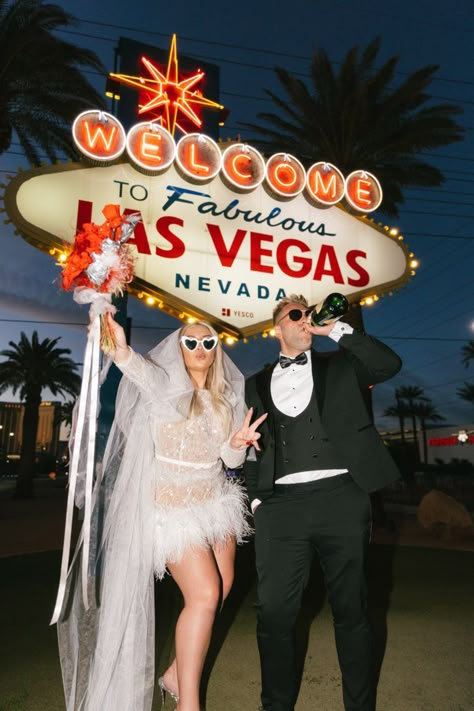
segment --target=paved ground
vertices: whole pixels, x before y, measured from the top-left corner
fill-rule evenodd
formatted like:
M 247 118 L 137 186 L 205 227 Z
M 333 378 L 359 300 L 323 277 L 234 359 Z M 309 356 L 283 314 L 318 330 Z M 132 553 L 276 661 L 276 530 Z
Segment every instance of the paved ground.
M 35 498 L 22 500 L 12 498 L 13 482 L 0 482 L 0 556 L 24 554 L 58 549 L 62 547 L 67 492 L 65 488 L 48 479 L 35 481 Z M 451 539 L 441 538 L 424 529 L 418 524 L 414 511 L 404 512 L 392 510 L 388 504 L 388 517 L 393 525 L 386 529 L 374 527 L 373 542 L 389 545 L 418 546 L 429 548 L 441 548 L 457 550 L 474 551 L 474 528 L 464 531 L 459 531 Z
M 469 534 L 458 540 L 440 541 L 419 528 L 414 517 L 392 513 L 396 531 L 374 531 L 376 544 L 371 546 L 369 573 L 370 605 L 381 672 L 378 693 L 378 711 L 473 711 L 472 639 L 474 635 L 472 609 L 473 585 L 472 566 L 473 536 Z M 55 630 L 48 625 L 57 586 L 65 507 L 65 491 L 46 480 L 37 487 L 37 497 L 30 501 L 14 501 L 7 490 L 0 493 L 0 711 L 64 711 Z M 257 711 L 259 690 L 258 657 L 255 638 L 255 583 L 252 543 L 239 548 L 235 585 L 223 612 L 218 618 L 208 663 L 207 711 Z M 342 711 L 340 682 L 330 614 L 319 569 L 315 566 L 305 597 L 298 634 L 302 654 L 306 650 L 301 689 L 296 711 Z M 174 618 L 180 605 L 173 582 L 168 578 L 156 587 L 157 625 L 157 670 L 165 668 L 169 656 Z M 153 711 L 158 711 L 160 704 L 157 693 Z M 172 711 L 173 705 L 168 702 L 164 711 Z
M 52 480 L 46 479 L 35 482 L 35 497 L 31 499 L 12 499 L 14 484 L 9 481 L 0 483 L 0 556 L 11 555 L 19 555 L 58 549 L 62 547 L 66 507 L 66 488 L 57 486 Z

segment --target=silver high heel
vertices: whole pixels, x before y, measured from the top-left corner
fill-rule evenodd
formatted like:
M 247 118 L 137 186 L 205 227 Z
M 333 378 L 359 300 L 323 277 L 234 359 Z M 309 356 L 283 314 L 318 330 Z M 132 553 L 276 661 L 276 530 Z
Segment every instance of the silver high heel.
M 172 691 L 165 683 L 163 677 L 158 678 L 158 683 L 160 690 L 161 694 L 162 706 L 164 706 L 166 693 L 170 695 L 176 704 L 179 702 L 179 696 Z

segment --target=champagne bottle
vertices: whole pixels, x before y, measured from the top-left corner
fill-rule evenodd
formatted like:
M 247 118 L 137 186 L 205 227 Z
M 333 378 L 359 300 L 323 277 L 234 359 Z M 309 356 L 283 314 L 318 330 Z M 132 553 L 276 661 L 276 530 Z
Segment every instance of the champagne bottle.
M 325 298 L 318 312 L 313 306 L 309 311 L 311 323 L 314 326 L 321 326 L 333 319 L 337 318 L 346 314 L 349 309 L 349 303 L 346 297 L 340 293 L 331 293 Z

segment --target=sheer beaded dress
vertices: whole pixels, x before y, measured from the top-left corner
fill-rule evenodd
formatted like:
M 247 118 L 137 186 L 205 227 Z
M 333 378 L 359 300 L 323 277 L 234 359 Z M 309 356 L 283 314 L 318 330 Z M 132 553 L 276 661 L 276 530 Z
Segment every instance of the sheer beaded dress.
M 209 391 L 199 389 L 197 393 L 201 407 L 200 414 L 185 420 L 166 422 L 150 417 L 151 432 L 155 449 L 156 470 L 154 474 L 154 572 L 156 577 L 162 578 L 166 572 L 166 562 L 177 563 L 187 549 L 222 544 L 234 535 L 240 543 L 250 530 L 246 518 L 245 496 L 240 484 L 225 476 L 223 462 L 231 469 L 242 464 L 246 452 L 231 449 L 224 432 L 221 419 L 213 408 Z M 132 353 L 130 360 L 121 369 L 126 377 L 133 381 L 140 389 L 145 389 L 149 382 L 148 369 L 155 366 L 136 353 Z

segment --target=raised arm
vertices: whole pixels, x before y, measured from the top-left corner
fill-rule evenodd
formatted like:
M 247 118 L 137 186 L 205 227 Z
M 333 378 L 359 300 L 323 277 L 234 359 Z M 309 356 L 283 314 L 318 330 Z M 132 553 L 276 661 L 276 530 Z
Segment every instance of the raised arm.
M 399 372 L 402 366 L 402 362 L 399 356 L 389 347 L 374 337 L 355 331 L 351 334 L 344 335 L 340 340 L 339 344 L 351 362 L 362 386 L 367 386 L 388 380 Z
M 150 390 L 150 383 L 156 379 L 159 369 L 157 365 L 146 358 L 137 353 L 127 344 L 125 332 L 121 325 L 116 322 L 112 315 L 109 312 L 107 315 L 108 323 L 116 345 L 115 349 L 111 354 L 113 361 L 122 372 L 124 376 L 134 383 L 142 392 L 149 394 Z
M 386 381 L 398 373 L 402 366 L 402 362 L 400 358 L 393 350 L 376 338 L 356 330 L 339 320 L 333 320 L 322 326 L 311 326 L 308 322 L 307 329 L 312 335 L 321 336 L 326 336 L 338 343 L 347 359 L 351 362 L 362 387 Z
M 247 449 L 252 446 L 259 450 L 258 440 L 261 436 L 257 429 L 262 422 L 267 418 L 267 412 L 251 423 L 254 408 L 250 408 L 245 417 L 242 426 L 236 431 L 232 435 L 229 440 L 225 442 L 221 450 L 221 456 L 225 464 L 230 468 L 234 468 L 240 466 L 245 461 Z

